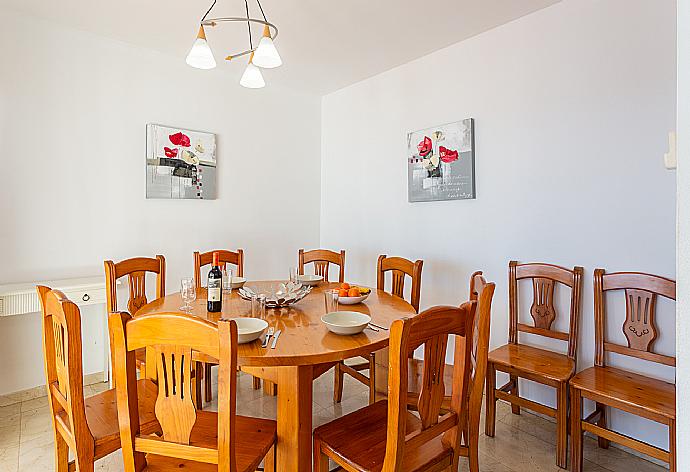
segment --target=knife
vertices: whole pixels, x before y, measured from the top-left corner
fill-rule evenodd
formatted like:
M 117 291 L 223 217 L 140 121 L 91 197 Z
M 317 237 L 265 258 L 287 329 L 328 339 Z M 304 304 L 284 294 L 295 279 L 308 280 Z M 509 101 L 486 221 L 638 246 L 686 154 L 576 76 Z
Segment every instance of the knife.
M 267 348 L 268 346 L 269 341 L 271 337 L 274 333 L 274 329 L 273 327 L 269 327 L 261 346 L 263 348 Z
M 276 330 L 273 336 L 273 340 L 271 345 L 271 349 L 275 349 L 279 337 L 281 333 L 281 330 Z

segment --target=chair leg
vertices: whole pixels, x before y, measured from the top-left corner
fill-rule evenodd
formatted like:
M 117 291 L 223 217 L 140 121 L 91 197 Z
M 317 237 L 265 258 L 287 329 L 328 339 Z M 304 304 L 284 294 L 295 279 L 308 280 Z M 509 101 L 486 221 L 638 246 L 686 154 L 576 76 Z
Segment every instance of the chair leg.
M 314 461 L 313 468 L 314 466 L 313 472 L 328 472 L 329 468 L 329 460 L 327 456 L 321 452 L 320 442 L 318 439 L 314 439 L 314 449 L 313 453 Z
M 596 402 L 596 409 L 600 411 L 601 415 L 597 425 L 603 428 L 607 428 L 607 408 L 605 404 L 600 403 Z M 610 444 L 610 440 L 602 437 L 598 437 L 598 446 L 604 449 L 608 449 Z
M 467 437 L 468 456 L 469 462 L 469 472 L 479 472 L 479 457 L 478 453 L 479 437 L 479 425 L 477 420 L 476 425 L 470 425 Z
M 211 372 L 212 364 L 204 364 L 204 376 L 205 398 L 205 402 L 212 402 L 212 374 Z
M 81 451 L 77 450 L 75 453 L 75 470 L 79 472 L 94 472 L 94 460 L 93 451 L 88 452 L 86 451 Z
M 670 455 L 669 470 L 671 472 L 677 472 L 676 455 L 676 421 L 672 419 L 668 423 L 669 431 L 669 457 Z
M 202 382 L 204 375 L 203 368 L 203 364 L 200 362 L 196 362 L 195 367 L 194 388 L 192 392 L 192 401 L 195 406 L 198 410 L 203 410 L 202 391 Z
M 496 376 L 495 366 L 490 362 L 487 364 L 486 379 L 486 402 L 485 409 L 486 407 L 485 428 L 485 435 L 489 437 L 495 437 L 496 398 L 495 394 Z
M 375 403 L 376 399 L 376 382 L 375 384 L 376 374 L 375 370 L 376 368 L 376 361 L 374 353 L 371 353 L 369 357 L 369 404 Z
M 264 459 L 264 469 L 263 467 L 264 472 L 275 472 L 276 460 L 276 449 L 274 444 L 271 448 L 267 454 Z
M 582 400 L 580 390 L 571 386 L 570 391 L 571 440 L 571 472 L 582 472 L 583 453 L 583 447 L 582 443 L 583 439 L 582 422 Z
M 568 387 L 567 383 L 561 383 L 557 389 L 557 455 L 556 462 L 559 467 L 565 469 L 567 465 L 568 435 Z
M 277 384 L 273 382 L 264 379 L 263 384 L 263 390 L 265 395 L 274 396 L 278 395 L 277 394 Z
M 344 372 L 340 369 L 341 363 L 337 363 L 334 370 L 334 402 L 339 404 L 342 400 L 343 390 L 344 376 Z
M 516 396 L 519 396 L 519 377 L 517 376 L 511 375 L 510 378 L 511 382 L 513 382 L 513 387 L 510 393 Z M 520 406 L 511 403 L 511 407 L 512 413 L 516 415 L 520 415 L 521 409 L 520 411 Z
M 55 444 L 55 472 L 67 472 L 69 467 L 69 449 L 67 444 L 61 434 L 54 430 Z

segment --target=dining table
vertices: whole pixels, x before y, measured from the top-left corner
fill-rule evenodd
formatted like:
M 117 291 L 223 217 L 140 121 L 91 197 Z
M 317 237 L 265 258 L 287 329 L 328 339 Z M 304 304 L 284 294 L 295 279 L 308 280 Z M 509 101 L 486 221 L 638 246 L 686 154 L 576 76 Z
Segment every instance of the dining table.
M 340 305 L 338 310 L 359 312 L 371 316 L 371 322 L 386 329 L 366 329 L 357 335 L 338 335 L 329 331 L 320 318 L 326 313 L 324 291 L 339 288 L 337 283 L 321 282 L 303 299 L 288 307 L 266 308 L 265 319 L 271 327 L 282 332 L 274 348 L 261 346 L 261 339 L 238 346 L 238 363 L 243 371 L 277 384 L 277 416 L 276 471 L 312 471 L 312 389 L 314 379 L 325 373 L 338 362 L 349 358 L 368 355 L 388 346 L 389 328 L 394 320 L 416 315 L 414 308 L 404 299 L 374 288 L 364 302 L 352 305 Z M 194 316 L 213 322 L 222 319 L 251 316 L 251 302 L 242 298 L 237 290 L 224 292 L 221 312 L 207 312 L 206 290 L 201 288 L 189 311 Z M 139 309 L 135 316 L 167 312 L 181 312 L 182 298 L 178 292 L 156 299 Z M 257 293 L 273 291 L 281 281 L 248 281 L 245 285 Z

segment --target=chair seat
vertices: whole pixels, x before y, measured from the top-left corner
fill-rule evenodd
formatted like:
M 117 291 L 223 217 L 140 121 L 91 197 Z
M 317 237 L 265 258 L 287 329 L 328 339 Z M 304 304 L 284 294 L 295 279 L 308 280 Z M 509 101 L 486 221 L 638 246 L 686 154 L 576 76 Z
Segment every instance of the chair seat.
M 382 469 L 385 454 L 387 430 L 387 401 L 382 400 L 316 428 L 314 432 L 314 439 L 321 441 L 322 447 L 343 460 L 358 470 L 375 472 Z M 433 466 L 440 468 L 450 466 L 452 462 L 452 449 L 443 445 L 441 440 L 442 435 L 414 449 L 406 448 L 402 471 L 417 471 L 426 470 Z M 407 433 L 421 429 L 421 423 L 418 417 L 408 411 L 407 416 Z
M 675 419 L 676 392 L 674 384 L 655 379 L 613 367 L 600 367 L 594 366 L 579 373 L 571 379 L 570 385 L 581 390 L 584 397 L 588 397 L 622 410 L 641 415 L 654 418 L 660 416 L 671 419 Z
M 238 471 L 255 471 L 275 442 L 277 434 L 277 423 L 272 420 L 240 416 L 236 416 L 236 429 L 235 433 L 236 443 L 236 462 Z M 190 436 L 190 445 L 200 447 L 217 448 L 217 430 L 218 418 L 217 413 L 197 410 L 197 419 Z M 218 470 L 218 465 L 208 464 L 187 460 L 148 454 L 146 471 L 155 472 L 188 470 L 205 472 Z
M 576 366 L 574 361 L 564 354 L 560 354 L 555 352 L 526 345 L 516 344 L 508 344 L 491 351 L 489 354 L 488 360 L 496 366 L 497 370 L 502 370 L 500 367 L 502 366 L 540 378 L 545 378 L 557 382 L 563 382 L 568 380 L 574 375 Z
M 94 438 L 95 444 L 94 454 L 96 459 L 103 457 L 120 448 L 121 444 L 117 410 L 115 389 L 111 389 L 84 399 L 87 424 Z M 138 380 L 138 386 L 140 427 L 143 434 L 151 434 L 161 429 L 155 415 L 154 410 L 157 393 L 157 386 L 149 380 Z M 65 423 L 69 424 L 66 412 L 63 410 L 57 414 Z

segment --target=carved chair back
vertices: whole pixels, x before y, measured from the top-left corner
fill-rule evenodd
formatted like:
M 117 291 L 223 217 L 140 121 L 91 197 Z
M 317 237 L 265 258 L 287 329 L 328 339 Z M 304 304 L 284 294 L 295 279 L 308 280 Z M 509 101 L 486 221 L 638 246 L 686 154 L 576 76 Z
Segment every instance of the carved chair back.
M 380 255 L 377 264 L 377 290 L 385 290 L 385 276 L 387 272 L 391 272 L 391 289 L 390 293 L 404 299 L 404 293 L 405 275 L 409 276 L 411 279 L 410 303 L 417 312 L 419 311 L 420 296 L 421 288 L 421 281 L 423 261 L 419 260 L 413 262 L 407 259 L 399 257 L 388 257 L 385 255 Z
M 237 326 L 233 320 L 219 320 L 218 326 L 190 315 L 175 313 L 154 314 L 133 318 L 127 313 L 110 313 L 109 322 L 117 397 L 118 414 L 125 470 L 140 470 L 146 465 L 145 454 L 149 453 L 218 465 L 218 470 L 226 472 L 236 470 L 234 433 L 235 429 L 237 352 Z M 210 413 L 197 411 L 192 400 L 192 352 L 199 352 L 219 360 L 219 382 L 217 426 L 217 447 L 190 444 L 190 436 L 198 415 Z M 144 348 L 155 353 L 156 362 L 147 363 L 144 375 L 147 379 L 158 380 L 158 394 L 155 404 L 155 414 L 161 426 L 162 436 L 142 435 L 139 429 L 135 350 Z
M 134 315 L 142 306 L 148 303 L 146 292 L 146 273 L 148 272 L 156 274 L 156 299 L 165 296 L 165 279 L 166 269 L 164 256 L 158 255 L 154 258 L 137 257 L 115 263 L 111 260 L 105 261 L 106 291 L 107 307 L 108 313 L 118 311 L 117 300 L 117 280 L 122 277 L 128 276 L 129 296 L 127 304 L 127 310 Z
M 87 423 L 84 401 L 83 386 L 81 319 L 79 308 L 61 292 L 44 286 L 36 286 L 42 309 L 42 322 L 44 365 L 47 390 L 53 425 L 74 449 L 88 449 L 93 457 L 94 447 L 94 439 Z
M 604 269 L 596 269 L 594 273 L 595 335 L 595 364 L 600 367 L 605 365 L 605 352 L 611 352 L 643 359 L 675 367 L 676 361 L 675 357 L 661 354 L 654 351 L 654 344 L 658 336 L 658 330 L 656 324 L 656 303 L 658 295 L 676 301 L 676 281 L 667 278 L 650 274 L 630 272 L 622 272 L 606 274 Z M 626 315 L 622 328 L 627 341 L 627 346 L 608 341 L 606 334 L 607 313 L 606 306 L 606 292 L 621 290 L 625 291 Z
M 458 308 L 445 306 L 433 307 L 412 318 L 395 321 L 391 326 L 389 364 L 388 431 L 383 471 L 392 471 L 400 469 L 406 448 L 415 448 L 443 434 L 443 443 L 455 449 L 455 464 L 460 453 L 463 436 L 467 433 L 467 416 L 478 425 L 487 363 L 491 304 L 495 285 L 491 283 L 486 285 L 479 295 L 478 300 L 465 303 Z M 408 431 L 406 426 L 408 397 L 408 359 L 412 352 L 421 345 L 424 349 L 424 362 L 421 387 L 416 403 L 421 425 L 419 430 Z M 450 334 L 456 335 L 454 353 L 451 409 L 443 415 L 441 408 L 445 392 L 444 372 L 447 342 Z M 477 343 L 472 342 L 472 335 L 476 325 L 480 335 Z M 474 368 L 467 354 L 476 352 L 476 362 Z
M 332 251 L 323 249 L 319 249 L 307 251 L 300 249 L 298 253 L 298 269 L 300 274 L 304 274 L 304 265 L 313 262 L 315 274 L 323 277 L 325 282 L 329 280 L 329 267 L 331 263 L 339 266 L 339 283 L 345 282 L 345 250 L 341 250 L 339 253 Z
M 209 251 L 204 253 L 194 252 L 194 278 L 197 291 L 202 287 L 201 272 L 201 268 L 212 263 L 213 259 L 213 252 L 219 252 L 219 261 L 221 265 L 221 270 L 225 268 L 227 264 L 231 264 L 235 265 L 237 269 L 236 276 L 241 277 L 245 276 L 243 270 L 244 258 L 243 249 L 238 249 L 237 252 L 222 250 Z
M 518 331 L 547 337 L 568 342 L 568 357 L 576 359 L 578 333 L 581 310 L 581 303 L 583 268 L 576 266 L 572 270 L 555 265 L 539 263 L 527 263 L 521 264 L 512 260 L 509 265 L 509 308 L 510 316 L 509 343 L 518 344 Z M 569 288 L 571 293 L 569 315 L 569 327 L 567 332 L 558 331 L 553 328 L 553 324 L 559 315 L 554 302 L 555 287 L 559 284 Z M 525 279 L 531 280 L 533 288 L 533 298 L 530 312 L 533 322 L 533 326 L 519 322 L 518 303 L 518 282 Z

